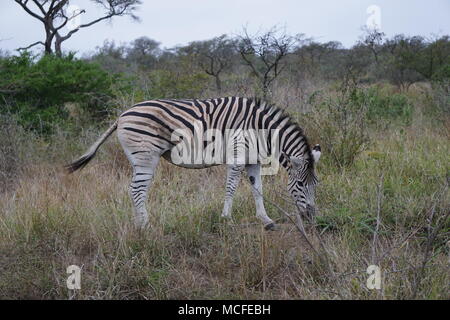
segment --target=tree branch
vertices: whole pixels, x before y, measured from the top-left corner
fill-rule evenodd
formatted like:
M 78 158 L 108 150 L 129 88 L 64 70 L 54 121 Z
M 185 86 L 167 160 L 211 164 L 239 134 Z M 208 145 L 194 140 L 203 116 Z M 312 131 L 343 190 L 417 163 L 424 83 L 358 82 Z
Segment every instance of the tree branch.
M 23 1 L 21 0 L 13 0 L 17 3 L 29 14 L 35 18 L 43 22 L 44 22 L 44 17 L 42 17 L 38 15 L 32 11 L 27 7 L 28 0 Z
M 44 47 L 45 45 L 42 41 L 38 41 L 26 47 L 17 48 L 16 50 L 19 51 L 26 50 L 30 48 L 39 44 L 43 45 Z
M 44 9 L 43 5 L 40 4 L 38 0 L 32 0 L 33 2 L 38 8 L 45 17 L 47 14 L 47 13 Z M 45 2 L 44 3 L 45 5 Z

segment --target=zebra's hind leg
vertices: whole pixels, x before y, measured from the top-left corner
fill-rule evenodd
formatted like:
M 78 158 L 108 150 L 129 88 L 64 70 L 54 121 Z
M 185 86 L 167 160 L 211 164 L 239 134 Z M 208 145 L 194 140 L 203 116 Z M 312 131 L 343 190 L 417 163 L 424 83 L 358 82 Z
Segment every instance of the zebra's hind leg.
M 223 210 L 221 216 L 221 217 L 226 218 L 231 218 L 231 210 L 234 194 L 239 184 L 240 180 L 241 174 L 245 166 L 243 165 L 228 165 L 227 170 L 226 192 Z
M 247 174 L 249 179 L 252 186 L 252 191 L 255 202 L 256 210 L 256 214 L 258 218 L 262 221 L 264 225 L 266 230 L 275 230 L 276 226 L 272 219 L 267 215 L 264 205 L 263 201 L 262 188 L 262 183 L 260 171 L 260 164 L 252 164 L 246 166 Z
M 146 207 L 146 202 L 149 189 L 154 179 L 155 171 L 160 159 L 160 154 L 156 153 L 153 151 L 140 151 L 139 155 L 134 153 L 135 157 L 129 157 L 133 167 L 133 175 L 130 187 L 130 195 L 133 202 L 135 218 L 135 226 L 142 229 L 147 225 L 149 217 Z

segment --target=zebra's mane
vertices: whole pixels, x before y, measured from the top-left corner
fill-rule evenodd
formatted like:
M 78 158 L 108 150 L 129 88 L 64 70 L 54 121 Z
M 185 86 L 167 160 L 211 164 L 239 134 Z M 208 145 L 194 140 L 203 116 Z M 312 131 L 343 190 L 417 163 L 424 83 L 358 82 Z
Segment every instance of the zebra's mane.
M 296 131 L 297 129 L 303 138 L 305 145 L 304 155 L 308 163 L 308 168 L 312 171 L 314 167 L 314 163 L 312 154 L 312 150 L 309 143 L 308 139 L 304 133 L 304 130 L 299 126 L 297 122 L 293 120 L 291 115 L 285 110 L 258 97 L 251 98 L 247 98 L 248 105 L 254 104 L 254 106 L 263 111 L 269 116 L 277 113 L 278 115 L 279 123 L 286 119 L 288 119 L 284 126 L 287 128 L 294 125 Z M 284 157 L 283 155 L 280 156 Z

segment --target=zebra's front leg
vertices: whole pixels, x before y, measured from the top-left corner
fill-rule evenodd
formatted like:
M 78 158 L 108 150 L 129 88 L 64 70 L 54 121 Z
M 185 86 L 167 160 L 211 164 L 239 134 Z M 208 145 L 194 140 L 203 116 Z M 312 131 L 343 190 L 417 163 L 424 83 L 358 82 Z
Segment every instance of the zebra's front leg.
M 141 161 L 136 161 L 140 164 L 133 163 L 133 177 L 130 186 L 130 195 L 133 202 L 135 217 L 135 223 L 136 227 L 141 229 L 145 228 L 148 223 L 149 217 L 146 207 L 146 201 L 148 197 L 148 192 L 154 178 L 156 168 L 160 160 L 160 156 L 152 153 L 153 152 L 142 152 L 139 157 Z M 144 157 L 146 161 L 142 161 L 142 157 Z
M 227 168 L 226 192 L 223 210 L 221 216 L 221 217 L 226 218 L 231 218 L 231 211 L 234 194 L 239 184 L 240 180 L 241 174 L 245 166 L 243 165 L 229 165 Z
M 275 224 L 271 218 L 267 214 L 264 205 L 263 201 L 262 186 L 262 182 L 261 178 L 260 169 L 261 168 L 260 164 L 251 164 L 246 167 L 248 177 L 252 186 L 252 191 L 255 202 L 256 210 L 256 215 L 263 223 L 266 230 L 275 230 Z

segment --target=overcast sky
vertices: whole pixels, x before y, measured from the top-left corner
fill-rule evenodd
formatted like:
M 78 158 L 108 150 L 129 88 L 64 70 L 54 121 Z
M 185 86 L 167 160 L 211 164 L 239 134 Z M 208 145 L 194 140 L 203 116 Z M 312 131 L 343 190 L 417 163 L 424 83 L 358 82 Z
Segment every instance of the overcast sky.
M 348 47 L 355 43 L 361 33 L 361 28 L 369 21 L 380 21 L 381 30 L 389 36 L 401 33 L 408 35 L 420 35 L 424 36 L 450 34 L 450 0 L 338 0 L 170 0 L 144 0 L 136 14 L 141 18 L 141 22 L 133 22 L 129 17 L 116 17 L 110 22 L 101 22 L 91 27 L 81 30 L 63 44 L 63 50 L 75 50 L 81 54 L 93 50 L 107 39 L 113 40 L 119 43 L 128 42 L 142 36 L 146 36 L 162 43 L 163 47 L 170 47 L 196 40 L 203 40 L 223 34 L 238 34 L 246 24 L 250 31 L 264 30 L 274 25 L 284 26 L 289 34 L 304 33 L 321 42 L 336 40 Z M 28 45 L 39 40 L 43 40 L 44 30 L 41 23 L 27 14 L 12 0 L 0 0 L 0 48 L 12 52 L 19 47 Z M 85 9 L 87 13 L 82 17 L 82 24 L 101 14 L 101 10 L 87 0 L 72 0 L 71 3 Z M 366 12 L 371 5 L 376 5 L 379 9 L 379 14 Z

